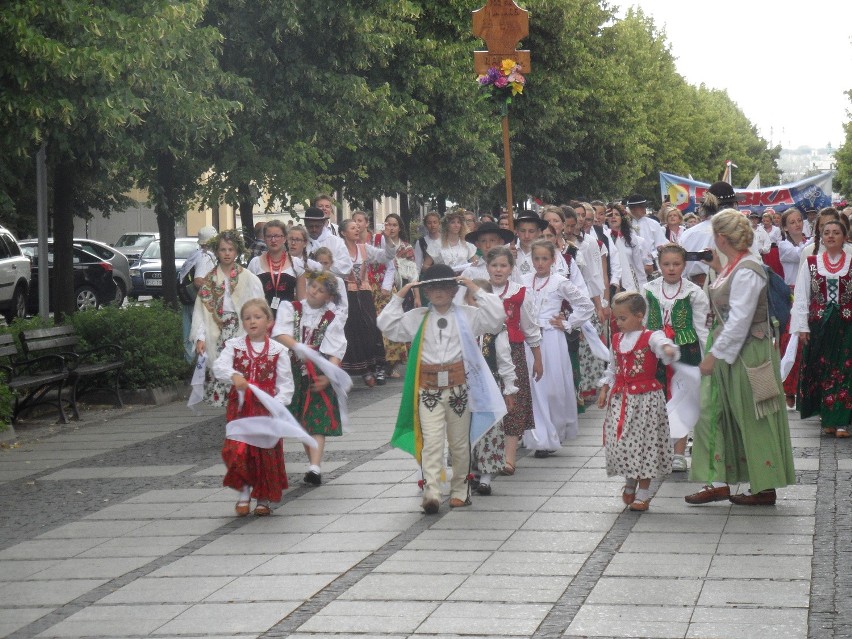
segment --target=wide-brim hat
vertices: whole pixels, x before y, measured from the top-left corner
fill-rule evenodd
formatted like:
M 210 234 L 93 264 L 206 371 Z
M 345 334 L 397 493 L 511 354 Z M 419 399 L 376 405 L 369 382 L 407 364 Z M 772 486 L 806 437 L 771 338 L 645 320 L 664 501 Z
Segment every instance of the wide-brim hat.
M 434 264 L 422 272 L 419 281 L 414 285 L 420 286 L 444 283 L 450 283 L 454 285 L 458 285 L 457 276 L 453 268 L 448 265 L 442 264 Z
M 548 227 L 549 223 L 545 220 L 544 220 L 535 213 L 531 212 L 525 212 L 520 215 L 514 219 L 514 224 L 516 225 L 522 222 L 535 222 L 539 227 L 542 231 Z
M 708 188 L 708 191 L 716 197 L 720 204 L 732 204 L 741 201 L 745 198 L 745 194 L 736 194 L 731 184 L 724 181 L 717 181 Z
M 627 199 L 625 204 L 627 207 L 638 206 L 647 206 L 648 203 L 647 198 L 639 194 L 631 194 Z
M 748 218 L 755 218 L 759 220 L 762 219 L 762 214 L 756 211 L 753 211 L 748 214 Z
M 475 244 L 482 235 L 489 234 L 494 234 L 500 237 L 504 244 L 514 241 L 515 237 L 514 233 L 507 229 L 503 229 L 493 222 L 485 222 L 480 225 L 478 229 L 465 235 L 465 241 Z
M 308 207 L 304 212 L 302 220 L 306 221 L 311 220 L 323 220 L 327 219 L 325 212 L 317 207 Z
M 217 235 L 217 231 L 215 227 L 207 225 L 198 230 L 197 239 L 198 244 L 205 244 Z

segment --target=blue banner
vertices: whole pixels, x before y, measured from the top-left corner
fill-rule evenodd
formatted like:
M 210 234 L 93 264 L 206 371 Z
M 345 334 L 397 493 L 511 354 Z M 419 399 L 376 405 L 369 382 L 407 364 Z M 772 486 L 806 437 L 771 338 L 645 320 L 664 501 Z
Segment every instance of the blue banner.
M 752 190 L 742 189 L 734 189 L 741 199 L 737 206 L 739 210 L 745 213 L 755 212 L 760 213 L 770 208 L 780 213 L 791 207 L 796 207 L 803 211 L 810 208 L 820 209 L 831 205 L 833 170 L 797 182 Z M 661 195 L 664 202 L 670 201 L 684 213 L 697 212 L 698 206 L 710 185 L 680 176 L 659 172 Z

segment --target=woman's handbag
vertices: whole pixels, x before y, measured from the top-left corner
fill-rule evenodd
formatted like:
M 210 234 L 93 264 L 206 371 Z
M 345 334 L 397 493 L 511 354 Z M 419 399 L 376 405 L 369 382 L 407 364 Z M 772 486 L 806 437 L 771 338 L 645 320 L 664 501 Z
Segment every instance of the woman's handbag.
M 752 391 L 754 400 L 756 404 L 781 396 L 781 390 L 777 381 L 772 359 L 756 367 L 752 367 L 744 366 Z

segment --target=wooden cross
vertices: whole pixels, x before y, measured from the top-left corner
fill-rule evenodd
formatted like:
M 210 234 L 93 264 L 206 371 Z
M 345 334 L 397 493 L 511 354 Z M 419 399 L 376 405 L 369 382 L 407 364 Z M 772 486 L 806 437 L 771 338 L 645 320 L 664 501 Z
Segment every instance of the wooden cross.
M 477 74 L 486 74 L 490 67 L 500 67 L 503 59 L 514 59 L 521 67 L 521 72 L 526 75 L 530 72 L 530 50 L 516 50 L 517 43 L 529 35 L 529 13 L 515 4 L 514 0 L 487 0 L 486 5 L 480 9 L 472 12 L 473 22 L 473 34 L 486 42 L 487 51 L 474 51 L 474 67 Z M 507 115 L 502 118 L 507 209 L 510 230 L 514 228 L 510 146 L 509 135 L 509 121 Z

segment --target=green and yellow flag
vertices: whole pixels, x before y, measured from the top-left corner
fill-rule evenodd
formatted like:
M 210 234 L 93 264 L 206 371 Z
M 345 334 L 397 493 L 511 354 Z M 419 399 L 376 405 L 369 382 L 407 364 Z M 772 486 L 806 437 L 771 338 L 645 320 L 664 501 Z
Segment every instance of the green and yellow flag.
M 419 418 L 419 399 L 421 351 L 422 339 L 427 313 L 424 318 L 410 346 L 402 397 L 394 432 L 390 441 L 391 446 L 413 455 L 420 465 L 423 442 Z

